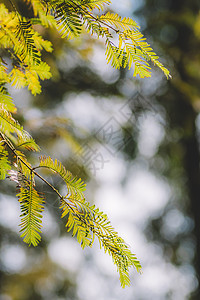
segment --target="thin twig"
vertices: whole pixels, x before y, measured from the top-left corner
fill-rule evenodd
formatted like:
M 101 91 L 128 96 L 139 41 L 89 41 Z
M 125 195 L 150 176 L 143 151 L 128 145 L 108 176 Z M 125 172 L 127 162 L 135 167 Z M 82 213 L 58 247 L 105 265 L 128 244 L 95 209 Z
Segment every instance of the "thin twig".
M 31 172 L 39 178 L 44 182 L 58 195 L 60 199 L 63 199 L 63 197 L 56 188 L 52 185 L 43 177 L 38 173 L 35 170 L 35 168 L 30 167 L 17 153 L 15 148 L 9 139 L 6 137 L 4 135 L 1 131 L 0 134 L 3 140 L 7 145 L 11 151 L 12 151 L 15 156 L 16 156 L 17 160 L 20 160 L 30 171 Z

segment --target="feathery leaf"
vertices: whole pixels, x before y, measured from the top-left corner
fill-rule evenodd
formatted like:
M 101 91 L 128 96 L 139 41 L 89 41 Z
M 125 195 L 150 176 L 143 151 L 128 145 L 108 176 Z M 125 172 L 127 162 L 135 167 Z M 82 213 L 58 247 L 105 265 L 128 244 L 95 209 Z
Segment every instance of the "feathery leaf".
M 84 194 L 83 193 L 85 190 L 85 183 L 80 179 L 78 179 L 71 174 L 71 172 L 67 171 L 63 165 L 57 160 L 56 158 L 54 162 L 51 158 L 52 157 L 41 157 L 40 159 L 40 163 L 39 167 L 44 167 L 60 175 L 64 182 L 65 182 L 68 189 L 68 193 L 66 197 L 70 196 L 71 197 L 76 199 L 80 199 L 84 198 Z
M 4 180 L 5 179 L 7 174 L 9 173 L 7 172 L 11 169 L 10 160 L 8 158 L 8 153 L 3 144 L 4 143 L 1 139 L 0 141 L 0 180 Z
M 105 252 L 108 252 L 112 257 L 114 264 L 116 264 L 120 277 L 121 285 L 124 287 L 130 284 L 129 273 L 129 267 L 134 266 L 139 273 L 141 266 L 135 255 L 132 254 L 129 248 L 126 244 L 123 239 L 119 237 L 117 233 L 111 225 L 108 219 L 107 215 L 99 211 L 99 209 L 94 206 L 90 206 L 85 199 L 76 199 L 68 197 L 61 199 L 62 218 L 66 216 L 67 220 L 66 226 L 68 231 L 72 230 L 73 231 L 72 235 L 77 237 L 78 241 L 84 249 L 85 246 L 92 246 L 95 236 L 98 238 L 100 246 L 104 248 Z
M 21 181 L 20 183 L 19 192 L 17 195 L 19 199 L 21 210 L 21 224 L 20 222 L 21 229 L 20 231 L 22 232 L 21 237 L 23 237 L 24 242 L 30 245 L 37 246 L 41 239 L 40 235 L 42 226 L 41 224 L 42 214 L 44 208 L 43 203 L 44 205 L 44 200 L 42 196 L 34 189 L 32 180 L 28 181 L 25 176 Z
M 14 104 L 11 96 L 9 95 L 7 90 L 3 84 L 0 84 L 0 106 L 2 105 L 3 108 L 7 111 L 12 112 L 10 113 L 15 113 L 17 109 L 16 108 Z

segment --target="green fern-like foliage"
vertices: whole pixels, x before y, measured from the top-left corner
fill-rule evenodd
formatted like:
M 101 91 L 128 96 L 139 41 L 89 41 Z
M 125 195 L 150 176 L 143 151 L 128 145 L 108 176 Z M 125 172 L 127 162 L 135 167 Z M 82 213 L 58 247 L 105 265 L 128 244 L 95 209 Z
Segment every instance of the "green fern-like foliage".
M 13 113 L 17 110 L 13 102 L 12 98 L 8 93 L 6 89 L 3 84 L 2 86 L 0 83 L 0 102 L 0 103 L 2 107 L 8 111 Z M 1 76 L 0 78 L 0 82 L 1 82 Z
M 0 48 L 6 49 L 14 63 L 13 69 L 8 72 L 5 64 L 0 60 L 0 77 L 6 82 L 10 81 L 10 83 L 18 88 L 27 86 L 34 95 L 41 92 L 39 79 L 49 79 L 51 76 L 50 69 L 46 63 L 41 61 L 41 49 L 52 52 L 52 47 L 49 41 L 45 41 L 33 28 L 33 24 L 40 24 L 47 27 L 51 26 L 57 28 L 63 38 L 67 37 L 70 39 L 78 37 L 84 28 L 90 33 L 98 37 L 102 37 L 106 39 L 106 55 L 108 63 L 110 62 L 113 67 L 118 68 L 133 67 L 134 71 L 133 76 L 139 76 L 142 78 L 151 76 L 151 68 L 149 62 L 151 62 L 162 70 L 167 77 L 170 77 L 169 72 L 158 59 L 158 57 L 142 35 L 136 22 L 129 18 L 121 18 L 119 15 L 109 12 L 100 16 L 93 13 L 93 9 L 103 10 L 104 6 L 111 1 L 91 0 L 74 1 L 56 0 L 51 0 L 47 1 L 43 0 L 29 0 L 28 3 L 32 6 L 35 17 L 29 20 L 22 18 L 18 12 L 9 12 L 5 6 L 1 3 L 0 10 L 0 24 L 4 24 L 0 28 Z M 116 44 L 116 38 L 118 38 L 118 44 Z
M 66 225 L 67 231 L 71 231 L 83 248 L 92 246 L 96 237 L 100 243 L 100 248 L 104 248 L 105 252 L 112 256 L 113 261 L 120 275 L 120 279 L 122 287 L 130 285 L 129 270 L 130 267 L 135 267 L 139 273 L 141 269 L 141 266 L 135 255 L 131 251 L 124 241 L 113 228 L 106 215 L 93 205 L 92 207 L 86 200 L 84 195 L 85 185 L 83 181 L 72 176 L 58 160 L 53 161 L 50 157 L 41 157 L 39 165 L 33 168 L 27 161 L 25 155 L 20 151 L 15 149 L 14 145 L 7 138 L 3 139 L 4 135 L 1 134 L 2 143 L 4 143 L 8 149 L 12 151 L 16 159 L 14 164 L 15 170 L 10 170 L 10 165 L 4 167 L 5 169 L 0 170 L 4 180 L 6 173 L 11 180 L 17 183 L 18 196 L 21 209 L 21 236 L 26 244 L 37 246 L 41 239 L 42 219 L 42 213 L 44 209 L 44 196 L 40 194 L 36 191 L 34 177 L 38 177 L 51 187 L 60 199 L 62 213 L 62 217 L 67 219 Z M 59 191 L 37 172 L 44 168 L 60 176 L 67 187 L 67 191 L 66 195 L 61 195 Z M 2 147 L 1 153 L 3 158 L 7 159 L 7 151 Z M 27 149 L 30 150 L 29 146 Z
M 24 242 L 30 245 L 37 246 L 39 241 L 41 240 L 41 234 L 40 236 L 42 226 L 41 225 L 42 213 L 44 208 L 43 204 L 44 204 L 43 196 L 36 191 L 34 187 L 34 182 L 32 176 L 29 181 L 22 173 L 18 172 L 17 176 L 19 184 L 19 192 L 17 195 L 19 199 L 21 210 L 21 224 L 20 222 L 21 229 L 20 231 L 22 232 L 21 236 L 24 240 Z
M 107 61 L 116 69 L 125 68 L 133 68 L 133 75 L 143 78 L 151 76 L 151 62 L 163 71 L 167 78 L 170 77 L 169 71 L 164 67 L 157 56 L 140 31 L 136 22 L 129 18 L 122 18 L 118 15 L 109 12 L 101 14 L 105 6 L 112 2 L 108 0 L 22 0 L 31 10 L 32 18 L 22 17 L 16 8 L 14 0 L 9 0 L 12 10 L 8 9 L 4 4 L 0 3 L 0 181 L 9 177 L 17 186 L 17 194 L 21 209 L 21 235 L 25 243 L 29 245 L 37 246 L 41 239 L 42 221 L 42 214 L 45 207 L 44 195 L 39 194 L 35 185 L 35 176 L 41 180 L 53 190 L 56 196 L 60 198 L 61 217 L 66 219 L 66 228 L 76 237 L 82 248 L 93 245 L 95 238 L 99 240 L 99 246 L 112 256 L 113 261 L 120 275 L 120 280 L 123 287 L 130 284 L 129 273 L 129 268 L 133 266 L 140 272 L 141 266 L 135 255 L 131 251 L 123 239 L 119 236 L 112 226 L 106 214 L 87 202 L 84 195 L 85 184 L 81 179 L 74 177 L 57 159 L 53 160 L 49 157 L 41 157 L 38 165 L 33 167 L 27 159 L 26 151 L 41 151 L 39 147 L 31 136 L 15 118 L 16 108 L 12 98 L 8 92 L 7 86 L 10 85 L 18 89 L 27 87 L 33 95 L 41 93 L 41 81 L 52 77 L 49 65 L 42 58 L 42 51 L 53 52 L 52 44 L 48 40 L 44 40 L 40 33 L 36 31 L 35 25 L 56 29 L 60 34 L 62 38 L 75 38 L 85 31 L 98 38 L 104 38 L 105 44 Z M 61 177 L 68 191 L 63 195 L 40 174 L 44 168 Z M 100 10 L 97 15 L 95 9 Z
M 130 266 L 134 266 L 139 273 L 141 266 L 134 254 L 133 255 L 123 239 L 119 237 L 117 233 L 112 226 L 108 219 L 107 215 L 99 211 L 99 209 L 89 205 L 84 198 L 79 200 L 75 200 L 72 198 L 67 196 L 62 198 L 61 201 L 62 217 L 67 216 L 67 221 L 66 226 L 68 231 L 73 231 L 72 235 L 77 237 L 78 241 L 81 245 L 83 249 L 86 245 L 91 247 L 93 243 L 96 235 L 99 241 L 100 248 L 104 248 L 105 252 L 108 252 L 112 257 L 114 263 L 117 267 L 117 269 L 120 275 L 120 280 L 123 287 L 130 285 L 129 270 Z
M 0 146 L 0 180 L 4 180 L 5 179 L 7 174 L 8 174 L 8 172 L 11 168 L 10 162 L 8 158 L 8 152 L 5 148 L 4 145 L 4 141 L 1 141 Z
M 80 199 L 82 199 L 84 196 L 83 192 L 85 191 L 86 186 L 84 182 L 80 179 L 74 178 L 71 172 L 67 171 L 63 165 L 57 159 L 54 161 L 49 157 L 41 157 L 40 160 L 40 167 L 48 168 L 50 170 L 56 173 L 61 176 L 61 177 L 66 184 L 68 189 L 68 194 L 66 195 L 77 200 Z
M 0 4 L 0 49 L 4 49 L 11 58 L 13 68 L 8 70 L 7 64 L 4 60 L 0 59 L 0 84 L 9 83 L 17 88 L 28 87 L 29 90 L 35 95 L 41 92 L 41 87 L 39 79 L 48 79 L 51 77 L 50 68 L 46 63 L 41 61 L 41 51 L 43 48 L 47 51 L 51 52 L 53 50 L 49 41 L 44 41 L 42 37 L 34 30 L 31 21 L 21 17 L 17 11 L 11 12 L 2 4 Z M 0 93 L 2 96 L 1 90 Z

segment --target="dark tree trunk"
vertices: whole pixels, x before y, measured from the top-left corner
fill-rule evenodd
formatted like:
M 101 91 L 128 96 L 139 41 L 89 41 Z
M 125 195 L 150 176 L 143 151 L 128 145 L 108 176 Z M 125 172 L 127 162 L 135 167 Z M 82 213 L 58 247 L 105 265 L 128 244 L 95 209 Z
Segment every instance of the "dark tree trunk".
M 188 193 L 189 202 L 186 204 L 183 199 L 182 205 L 187 213 L 188 213 L 194 218 L 194 229 L 192 233 L 196 241 L 196 248 L 194 262 L 194 267 L 200 284 L 200 153 L 198 139 L 198 131 L 196 125 L 196 119 L 198 114 L 194 107 L 194 103 L 195 99 L 200 99 L 200 75 L 195 70 L 200 70 L 200 57 L 199 53 L 200 45 L 200 39 L 195 32 L 195 23 L 198 17 L 200 6 L 200 0 L 195 0 L 169 1 L 163 0 L 159 1 L 153 0 L 146 0 L 146 5 L 142 8 L 140 13 L 146 16 L 148 33 L 157 41 L 160 39 L 160 45 L 163 49 L 164 55 L 169 55 L 172 62 L 171 69 L 175 70 L 173 78 L 167 86 L 167 90 L 159 99 L 166 110 L 169 122 L 169 132 L 182 130 L 180 144 L 183 151 L 182 157 L 180 157 L 179 162 L 184 168 L 183 175 L 186 179 L 185 186 Z M 191 295 L 191 299 L 200 300 L 200 287 Z
M 194 234 L 196 242 L 196 251 L 194 259 L 194 266 L 196 270 L 196 274 L 198 278 L 200 284 L 200 160 L 199 147 L 197 139 L 197 135 L 195 123 L 196 118 L 196 114 L 190 106 L 190 110 L 188 110 L 188 114 L 185 116 L 187 121 L 191 122 L 192 128 L 191 135 L 184 138 L 182 142 L 185 150 L 184 160 L 186 175 L 187 173 L 188 190 L 190 202 L 189 201 L 190 206 L 189 209 L 191 209 L 191 213 L 194 219 Z M 198 288 L 195 293 L 191 297 L 191 299 L 198 300 L 200 299 L 200 288 Z

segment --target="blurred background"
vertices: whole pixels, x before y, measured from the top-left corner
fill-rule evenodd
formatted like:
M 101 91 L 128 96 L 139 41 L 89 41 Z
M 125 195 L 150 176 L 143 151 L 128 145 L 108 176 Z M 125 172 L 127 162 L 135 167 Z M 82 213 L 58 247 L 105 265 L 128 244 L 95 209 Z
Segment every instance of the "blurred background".
M 33 98 L 27 91 L 10 90 L 18 108 L 18 119 L 33 136 L 42 149 L 41 154 L 49 155 L 62 161 L 71 172 L 85 180 L 87 184 L 86 198 L 106 213 L 121 237 L 123 237 L 142 264 L 143 271 L 141 275 L 132 269 L 131 278 L 131 287 L 121 289 L 118 275 L 110 257 L 99 249 L 98 243 L 94 244 L 93 248 L 82 250 L 78 243 L 65 228 L 65 220 L 60 220 L 59 202 L 55 195 L 45 186 L 38 182 L 38 189 L 46 194 L 46 208 L 43 220 L 42 242 L 35 248 L 25 245 L 19 235 L 20 211 L 19 204 L 15 196 L 15 187 L 12 181 L 0 182 L 0 300 L 129 300 L 200 299 L 199 279 L 200 273 L 200 156 L 199 150 L 200 116 L 200 0 L 159 0 L 129 0 L 119 1 L 115 0 L 109 8 L 123 16 L 129 16 L 136 20 L 153 48 L 172 75 L 172 80 L 166 80 L 159 69 L 153 67 L 151 79 L 132 78 L 132 70 L 115 70 L 106 64 L 104 43 L 84 34 L 78 39 L 70 41 L 60 39 L 55 31 L 42 31 L 43 35 L 52 41 L 55 51 L 51 54 L 44 54 L 44 58 L 51 66 L 54 79 L 43 82 L 43 94 Z M 62 189 L 62 184 L 59 179 L 48 176 L 49 181 Z M 18 1 L 19 9 L 26 15 L 30 13 Z M 31 154 L 30 160 L 37 165 L 38 156 Z

